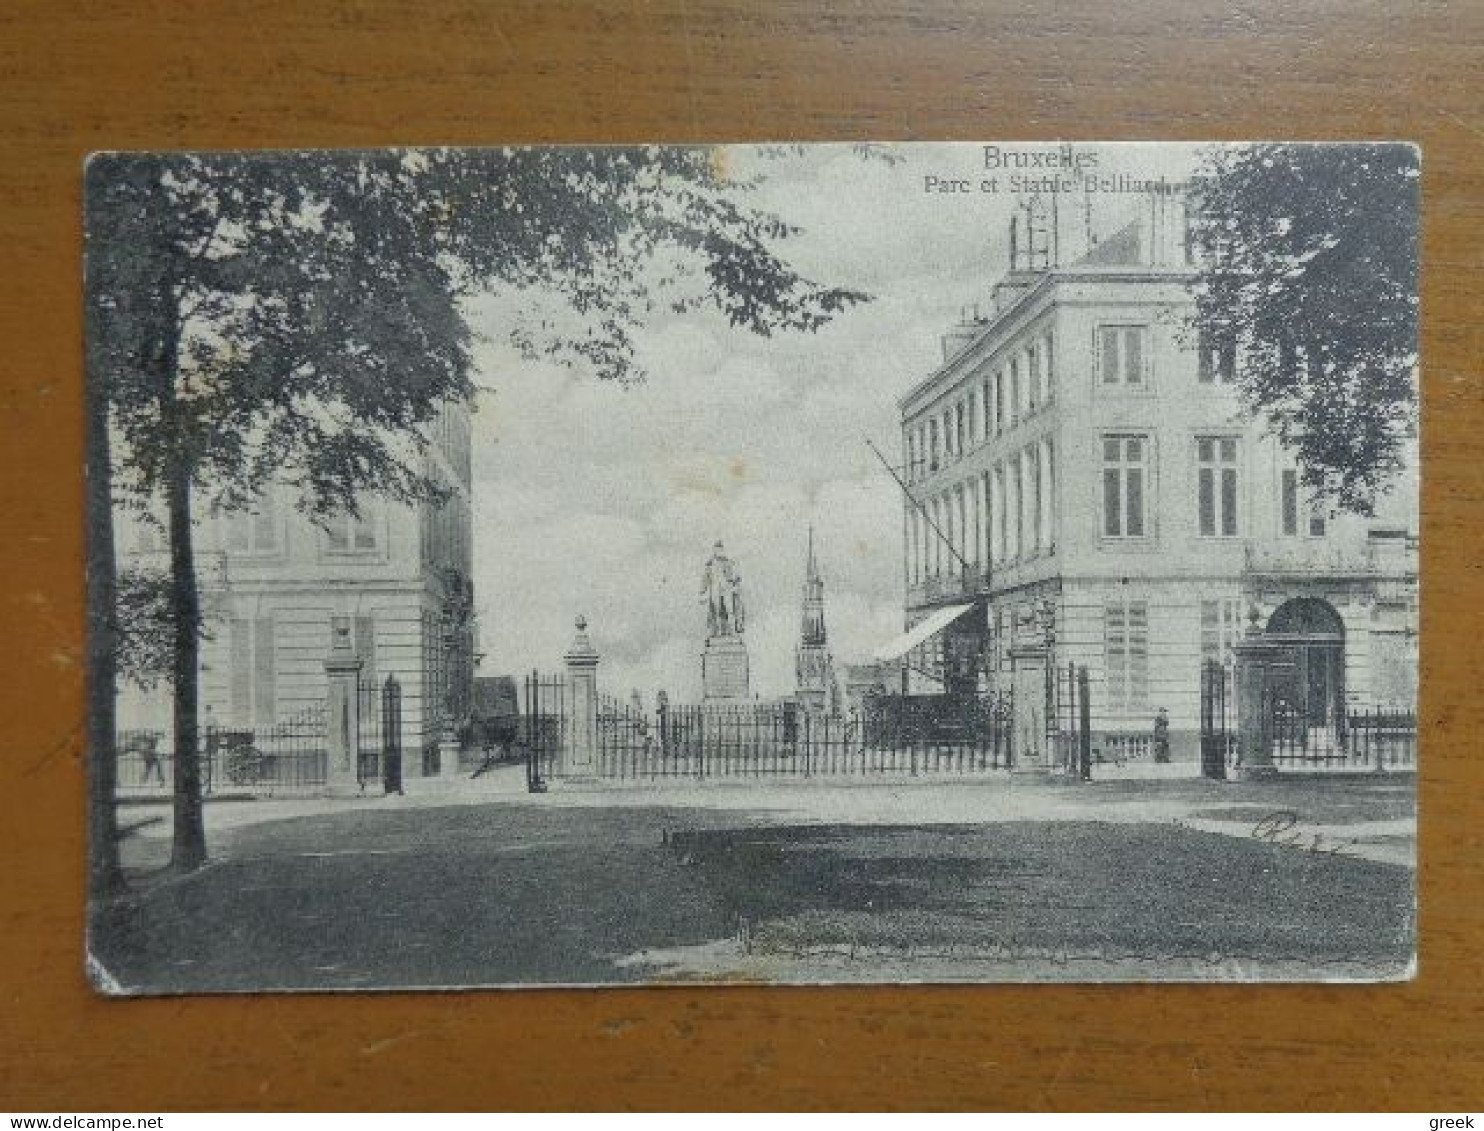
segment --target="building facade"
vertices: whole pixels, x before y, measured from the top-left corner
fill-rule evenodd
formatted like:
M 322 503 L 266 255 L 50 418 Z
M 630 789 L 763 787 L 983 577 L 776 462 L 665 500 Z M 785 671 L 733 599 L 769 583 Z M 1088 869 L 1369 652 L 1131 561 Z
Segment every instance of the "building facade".
M 433 423 L 424 468 L 446 491 L 445 501 L 404 504 L 369 495 L 359 501 L 358 514 L 341 514 L 318 524 L 297 510 L 287 488 L 266 490 L 249 510 L 200 518 L 197 529 L 197 560 L 206 630 L 202 648 L 200 684 L 202 724 L 249 729 L 268 726 L 326 703 L 326 663 L 334 620 L 350 625 L 362 680 L 381 683 L 393 674 L 401 686 L 405 774 L 437 771 L 441 743 L 444 762 L 455 759 L 454 732 L 470 711 L 476 640 L 472 584 L 471 423 L 468 405 L 449 405 Z M 116 523 L 121 569 L 163 570 L 168 559 L 157 525 L 124 518 Z M 145 692 L 125 686 L 120 695 L 120 727 L 169 730 L 168 689 Z
M 1173 749 L 1194 756 L 1203 660 L 1229 663 L 1237 635 L 1256 630 L 1292 639 L 1296 660 L 1290 697 L 1316 726 L 1332 725 L 1347 707 L 1413 707 L 1417 682 L 1417 483 L 1415 470 L 1397 479 L 1371 519 L 1342 513 L 1306 492 L 1295 460 L 1240 405 L 1234 383 L 1239 358 L 1229 344 L 1191 339 L 1192 279 L 1183 191 L 1168 186 L 1124 202 L 1126 211 L 1100 233 L 1092 209 L 1027 200 L 1011 220 L 1011 261 L 984 314 L 975 311 L 944 338 L 944 362 L 900 400 L 906 495 L 903 514 L 906 627 L 949 618 L 907 657 L 914 687 L 963 694 L 991 685 L 1011 686 L 1022 705 L 1050 686 L 1045 667 L 1088 666 L 1096 730 L 1146 733 L 1161 707 L 1169 713 Z

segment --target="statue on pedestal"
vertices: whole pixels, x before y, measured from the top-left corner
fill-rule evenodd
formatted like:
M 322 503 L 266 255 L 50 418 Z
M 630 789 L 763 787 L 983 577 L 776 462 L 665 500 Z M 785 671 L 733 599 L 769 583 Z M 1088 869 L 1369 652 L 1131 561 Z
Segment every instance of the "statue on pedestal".
M 708 639 L 722 636 L 741 635 L 745 628 L 745 614 L 743 605 L 740 574 L 734 562 L 724 552 L 721 540 L 714 544 L 712 555 L 706 564 L 702 582 L 701 595 L 707 610 Z
M 702 660 L 704 700 L 709 703 L 746 701 L 749 696 L 749 663 L 744 639 L 745 619 L 740 572 L 717 541 L 704 569 L 700 595 L 706 610 L 707 634 Z

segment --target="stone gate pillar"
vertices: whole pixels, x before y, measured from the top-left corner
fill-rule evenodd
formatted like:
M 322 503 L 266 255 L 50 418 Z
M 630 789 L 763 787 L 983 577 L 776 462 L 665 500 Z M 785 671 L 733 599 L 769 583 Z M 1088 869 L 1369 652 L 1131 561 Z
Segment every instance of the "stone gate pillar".
M 358 772 L 358 749 L 360 697 L 358 693 L 362 661 L 354 652 L 350 617 L 333 616 L 331 622 L 331 649 L 324 662 L 327 682 L 326 717 L 326 792 L 332 796 L 358 796 L 363 792 Z
M 1277 769 L 1272 760 L 1272 719 L 1270 707 L 1274 674 L 1279 670 L 1291 666 L 1288 649 L 1265 638 L 1254 619 L 1245 638 L 1233 644 L 1235 663 L 1237 745 L 1238 749 L 1238 777 L 1244 779 L 1262 779 L 1277 776 Z
M 1046 685 L 1048 654 L 1045 644 L 1015 644 L 1010 648 L 1013 696 L 1013 772 L 1044 773 L 1051 767 L 1047 753 Z
M 576 634 L 564 658 L 567 666 L 567 692 L 564 712 L 562 765 L 564 773 L 569 776 L 591 775 L 595 769 L 597 746 L 597 696 L 596 675 L 599 657 L 586 633 L 587 621 L 583 615 L 576 619 Z

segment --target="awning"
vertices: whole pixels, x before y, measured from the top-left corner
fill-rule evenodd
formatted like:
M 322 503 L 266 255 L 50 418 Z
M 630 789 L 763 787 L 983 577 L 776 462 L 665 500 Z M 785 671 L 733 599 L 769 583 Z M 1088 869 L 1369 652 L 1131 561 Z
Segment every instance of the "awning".
M 887 661 L 898 659 L 940 632 L 966 612 L 975 607 L 973 603 L 946 606 L 939 609 L 904 633 L 875 651 L 874 660 Z

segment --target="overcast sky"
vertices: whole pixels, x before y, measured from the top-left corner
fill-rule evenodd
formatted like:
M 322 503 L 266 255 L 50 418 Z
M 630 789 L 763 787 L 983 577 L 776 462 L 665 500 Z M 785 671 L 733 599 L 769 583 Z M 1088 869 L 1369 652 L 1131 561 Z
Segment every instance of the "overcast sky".
M 823 283 L 867 291 L 874 300 L 844 313 L 818 333 L 757 338 L 707 313 L 658 317 L 638 338 L 648 382 L 628 388 L 598 381 L 590 373 L 525 361 L 500 341 L 498 302 L 478 303 L 474 322 L 489 338 L 478 350 L 479 382 L 495 390 L 481 397 L 474 424 L 475 581 L 486 675 L 555 668 L 572 637 L 574 617 L 587 615 L 604 691 L 625 696 L 637 687 L 649 703 L 659 687 L 681 702 L 698 698 L 705 623 L 698 589 L 711 544 L 721 539 L 743 575 L 753 690 L 766 698 L 791 692 L 808 527 L 812 524 L 825 587 L 827 624 L 837 664 L 860 662 L 902 628 L 900 491 L 866 446 L 868 436 L 894 461 L 900 457 L 895 401 L 941 360 L 940 336 L 969 304 L 988 306 L 988 289 L 1007 267 L 1006 224 L 1015 197 L 1007 192 L 936 195 L 924 191 L 925 176 L 984 176 L 981 146 L 912 145 L 897 165 L 862 160 L 846 146 L 812 147 L 805 156 L 759 163 L 749 148 L 733 152 L 739 173 L 763 169 L 768 183 L 747 198 L 804 229 L 779 249 L 804 275 Z M 1190 147 L 1099 147 L 1099 171 L 1179 178 L 1188 167 Z

